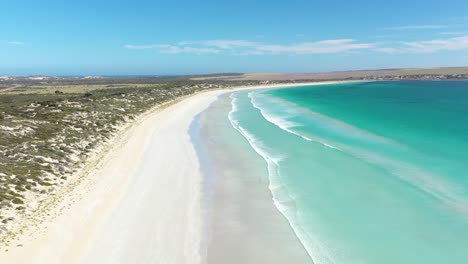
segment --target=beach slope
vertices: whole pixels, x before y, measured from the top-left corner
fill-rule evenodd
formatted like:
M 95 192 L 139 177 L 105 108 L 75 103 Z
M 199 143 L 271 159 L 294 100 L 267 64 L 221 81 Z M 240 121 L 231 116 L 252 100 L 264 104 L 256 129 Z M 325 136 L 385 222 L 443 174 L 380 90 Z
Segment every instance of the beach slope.
M 81 184 L 71 193 L 65 194 L 59 207 L 63 213 L 46 219 L 17 242 L 16 246 L 0 253 L 0 263 L 196 263 L 200 262 L 199 245 L 201 228 L 199 163 L 189 137 L 188 130 L 194 116 L 209 106 L 216 98 L 220 91 L 198 94 L 164 109 L 148 114 L 127 131 L 125 136 L 119 139 L 105 157 L 87 177 L 86 182 Z
M 202 205 L 203 195 L 203 177 L 200 171 L 200 163 L 190 137 L 189 130 L 196 115 L 208 108 L 221 94 L 240 89 L 257 89 L 324 84 L 320 83 L 307 84 L 306 83 L 287 84 L 243 87 L 229 90 L 207 91 L 173 102 L 169 106 L 156 108 L 146 113 L 135 121 L 114 140 L 111 146 L 93 161 L 89 163 L 69 188 L 65 188 L 58 194 L 50 197 L 50 206 L 44 208 L 40 213 L 41 220 L 22 223 L 28 227 L 7 247 L 0 250 L 0 263 L 161 263 L 202 263 L 205 259 L 203 245 L 207 238 L 202 232 L 206 227 Z M 271 197 L 267 194 L 264 202 L 271 202 Z

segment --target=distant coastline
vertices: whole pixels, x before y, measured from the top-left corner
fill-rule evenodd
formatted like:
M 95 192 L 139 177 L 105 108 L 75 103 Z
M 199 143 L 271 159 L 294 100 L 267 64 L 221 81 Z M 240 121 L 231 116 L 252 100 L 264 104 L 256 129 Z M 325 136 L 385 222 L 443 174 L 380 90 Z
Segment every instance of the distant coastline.
M 440 67 L 436 68 L 406 68 L 363 70 L 344 71 L 313 73 L 224 73 L 193 75 L 159 75 L 109 76 L 105 75 L 69 76 L 33 75 L 16 76 L 12 75 L 0 75 L 0 93 L 2 86 L 22 82 L 26 84 L 31 84 L 45 82 L 52 83 L 56 82 L 97 84 L 102 83 L 158 83 L 162 80 L 181 79 L 187 78 L 194 81 L 203 81 L 207 82 L 212 81 L 248 81 L 259 82 L 263 81 L 274 82 L 296 82 L 300 81 L 305 82 L 332 81 L 355 80 L 468 80 L 468 67 Z

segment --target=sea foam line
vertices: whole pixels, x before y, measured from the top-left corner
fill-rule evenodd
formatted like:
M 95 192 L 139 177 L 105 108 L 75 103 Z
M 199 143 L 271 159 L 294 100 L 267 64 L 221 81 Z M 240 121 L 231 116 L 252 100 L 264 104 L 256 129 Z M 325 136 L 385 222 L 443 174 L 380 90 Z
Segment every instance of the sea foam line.
M 281 184 L 277 186 L 273 186 L 273 179 L 275 178 L 279 180 L 279 163 L 282 158 L 276 158 L 262 149 L 262 143 L 240 125 L 238 121 L 234 119 L 234 114 L 238 111 L 237 100 L 233 92 L 230 96 L 231 100 L 231 110 L 228 114 L 228 118 L 233 128 L 237 130 L 248 142 L 255 152 L 263 158 L 267 164 L 267 168 L 269 176 L 269 188 L 272 195 L 272 199 L 274 204 L 278 210 L 286 219 L 290 225 L 296 236 L 304 247 L 314 263 L 317 264 L 334 264 L 335 262 L 328 252 L 317 243 L 313 243 L 312 240 L 316 241 L 316 239 L 312 239 L 308 233 L 297 223 L 296 217 L 289 213 L 290 208 L 282 203 L 277 197 L 277 193 L 282 189 L 287 193 L 287 189 L 279 187 Z M 294 202 L 294 200 L 290 195 L 290 202 Z
M 388 138 L 377 135 L 344 122 L 319 113 L 306 108 L 303 108 L 291 102 L 285 102 L 284 100 L 273 98 L 275 99 L 274 103 L 285 105 L 285 109 L 290 109 L 291 106 L 299 108 L 302 114 L 312 117 L 316 122 L 327 126 L 336 131 L 344 130 L 347 131 L 347 135 L 351 135 L 358 140 L 372 140 L 380 144 L 393 144 L 399 147 L 403 148 L 407 147 Z M 278 126 L 279 124 L 274 122 L 277 118 L 282 119 L 288 118 L 279 116 L 273 113 L 266 108 L 261 106 L 257 98 L 267 98 L 266 100 L 272 101 L 273 97 L 268 95 L 263 94 L 260 92 L 250 92 L 249 95 L 252 104 L 255 108 L 259 109 L 266 120 Z M 303 135 L 292 130 L 293 126 L 285 127 L 281 127 L 282 129 L 288 128 L 287 132 L 297 135 L 305 139 Z M 334 148 L 338 149 L 337 147 L 314 138 L 306 137 L 312 141 L 322 144 L 326 144 Z
M 300 137 L 308 141 L 316 142 L 328 147 L 338 150 L 351 155 L 364 161 L 383 166 L 389 173 L 397 177 L 402 181 L 415 187 L 421 191 L 437 199 L 464 216 L 468 219 L 468 199 L 461 194 L 459 186 L 440 177 L 422 169 L 415 165 L 367 150 L 363 148 L 347 146 L 336 142 L 332 145 L 328 143 L 323 139 L 319 137 L 307 137 L 290 129 L 299 125 L 285 119 L 288 118 L 280 116 L 273 113 L 261 105 L 256 97 L 263 96 L 257 92 L 250 92 L 248 95 L 251 101 L 252 106 L 259 110 L 264 119 L 285 131 Z M 331 124 L 333 129 L 337 127 L 346 129 L 350 131 L 353 136 L 361 140 L 373 140 L 381 146 L 388 146 L 401 152 L 416 151 L 406 146 L 401 144 L 390 139 L 382 137 L 360 129 L 332 118 L 307 110 L 308 113 L 311 114 L 323 122 Z
M 339 148 L 328 143 L 311 138 L 301 134 L 291 129 L 300 125 L 290 121 L 289 121 L 284 117 L 278 116 L 280 115 L 275 115 L 264 108 L 260 106 L 252 92 L 251 91 L 248 95 L 251 101 L 253 107 L 259 110 L 264 119 L 278 127 L 283 130 L 289 133 L 299 137 L 307 141 L 318 143 L 326 147 L 334 149 L 341 150 Z

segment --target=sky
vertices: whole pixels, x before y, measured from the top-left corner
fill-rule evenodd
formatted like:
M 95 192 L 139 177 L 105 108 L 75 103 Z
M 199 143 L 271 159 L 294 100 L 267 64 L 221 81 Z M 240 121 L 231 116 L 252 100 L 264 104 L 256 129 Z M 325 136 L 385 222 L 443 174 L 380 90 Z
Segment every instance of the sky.
M 319 1 L 309 0 L 268 1 L 262 0 L 206 1 L 107 1 L 91 0 L 69 1 L 44 0 L 38 1 L 0 0 L 0 75 L 165 75 L 231 72 L 315 72 L 368 69 L 426 67 L 468 66 L 468 0 L 462 0 L 394 0 L 390 1 L 370 0 L 339 1 L 335 0 Z

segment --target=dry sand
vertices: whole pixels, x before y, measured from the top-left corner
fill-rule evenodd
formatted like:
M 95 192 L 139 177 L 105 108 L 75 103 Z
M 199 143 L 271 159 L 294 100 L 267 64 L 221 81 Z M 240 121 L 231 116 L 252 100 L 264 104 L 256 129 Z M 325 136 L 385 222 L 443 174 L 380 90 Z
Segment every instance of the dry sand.
M 202 179 L 199 162 L 188 132 L 195 115 L 206 109 L 221 94 L 228 90 L 219 90 L 200 93 L 161 110 L 153 110 L 137 121 L 117 139 L 108 153 L 98 161 L 93 163 L 93 168 L 73 191 L 64 194 L 57 205 L 48 213 L 43 222 L 26 230 L 8 250 L 0 252 L 0 263 L 130 263 L 201 263 L 203 258 L 200 254 L 200 242 L 202 237 L 201 186 Z M 290 86 L 285 84 L 256 87 L 247 87 L 248 89 Z M 305 84 L 293 84 L 297 86 Z

